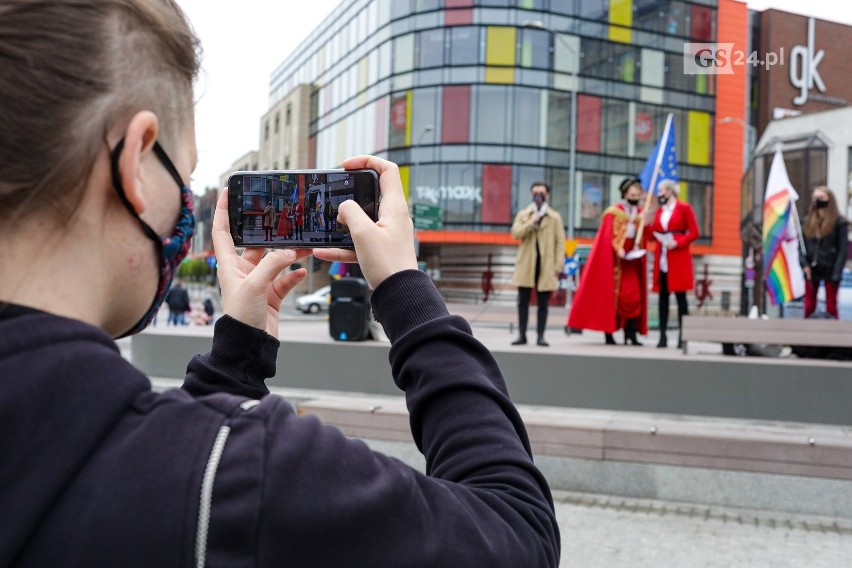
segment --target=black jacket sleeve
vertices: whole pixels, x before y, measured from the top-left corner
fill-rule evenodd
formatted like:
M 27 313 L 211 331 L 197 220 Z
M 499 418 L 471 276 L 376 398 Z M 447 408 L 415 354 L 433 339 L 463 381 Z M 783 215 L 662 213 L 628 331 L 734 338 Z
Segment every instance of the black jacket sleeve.
M 227 315 L 223 315 L 215 323 L 212 349 L 209 353 L 194 356 L 187 366 L 187 373 L 182 388 L 195 397 L 221 392 L 258 399 L 269 393 L 264 381 L 275 374 L 276 357 L 280 344 L 278 340 L 264 331 L 247 325 Z
M 273 565 L 281 561 L 300 566 L 454 566 L 523 567 L 557 566 L 559 561 L 559 534 L 549 489 L 532 459 L 524 425 L 509 398 L 503 378 L 491 354 L 473 336 L 465 320 L 449 315 L 437 290 L 424 273 L 412 270 L 394 275 L 376 289 L 372 297 L 374 311 L 392 341 L 390 357 L 394 381 L 405 391 L 414 441 L 426 457 L 426 476 L 398 461 L 370 450 L 362 441 L 349 439 L 312 417 L 298 417 L 284 402 L 269 396 L 257 410 L 277 405 L 269 414 L 264 489 L 259 537 L 260 565 Z

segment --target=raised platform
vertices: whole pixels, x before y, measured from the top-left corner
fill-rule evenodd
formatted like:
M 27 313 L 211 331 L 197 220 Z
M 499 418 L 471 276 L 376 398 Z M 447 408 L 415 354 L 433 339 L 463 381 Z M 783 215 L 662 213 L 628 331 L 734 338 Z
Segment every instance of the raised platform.
M 551 310 L 551 321 L 560 326 L 548 330 L 549 349 L 530 345 L 512 348 L 509 324 L 511 306 L 496 314 L 486 306 L 451 306 L 452 311 L 470 319 L 475 335 L 492 351 L 506 378 L 513 400 L 518 404 L 715 417 L 845 425 L 852 425 L 852 363 L 790 358 L 744 358 L 723 356 L 719 345 L 691 342 L 689 356 L 673 348 L 655 349 L 656 337 L 652 332 L 643 347 L 603 345 L 603 334 L 591 332 L 568 336 L 561 330 L 565 310 Z M 317 318 L 307 321 L 283 321 L 279 336 L 282 340 L 275 377 L 270 382 L 271 386 L 390 395 L 399 395 L 391 379 L 388 361 L 389 345 L 373 341 L 356 343 L 335 342 L 328 334 L 328 321 Z M 132 338 L 132 361 L 151 377 L 182 378 L 190 356 L 210 349 L 212 329 L 204 327 L 168 328 L 161 325 Z

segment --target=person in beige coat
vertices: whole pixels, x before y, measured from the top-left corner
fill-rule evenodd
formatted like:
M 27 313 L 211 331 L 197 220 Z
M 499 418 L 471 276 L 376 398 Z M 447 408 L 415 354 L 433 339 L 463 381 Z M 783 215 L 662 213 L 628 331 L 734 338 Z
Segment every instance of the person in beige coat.
M 518 212 L 514 220 L 511 231 L 512 237 L 520 241 L 512 283 L 518 287 L 518 302 L 519 336 L 511 345 L 522 345 L 527 343 L 526 333 L 531 292 L 535 287 L 537 295 L 537 346 L 549 346 L 544 338 L 550 295 L 558 287 L 558 275 L 562 272 L 564 261 L 564 247 L 565 241 L 563 220 L 558 212 L 548 206 L 550 191 L 549 185 L 543 182 L 534 182 L 531 187 L 532 204 Z

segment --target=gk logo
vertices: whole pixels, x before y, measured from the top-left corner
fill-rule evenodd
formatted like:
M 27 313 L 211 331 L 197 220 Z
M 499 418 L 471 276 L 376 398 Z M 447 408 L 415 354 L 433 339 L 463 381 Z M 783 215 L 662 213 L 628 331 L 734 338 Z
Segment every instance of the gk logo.
M 792 48 L 790 60 L 790 82 L 800 90 L 800 94 L 791 101 L 798 106 L 805 104 L 808 99 L 808 91 L 816 86 L 821 92 L 826 92 L 826 87 L 819 73 L 818 67 L 825 54 L 824 49 L 814 52 L 815 34 L 815 22 L 814 18 L 809 18 L 807 46 L 797 45 Z

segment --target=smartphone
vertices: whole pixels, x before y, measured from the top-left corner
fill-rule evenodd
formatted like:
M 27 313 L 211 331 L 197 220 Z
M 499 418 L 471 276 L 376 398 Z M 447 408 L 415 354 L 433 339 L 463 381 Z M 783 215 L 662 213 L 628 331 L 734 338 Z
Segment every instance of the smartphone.
M 340 204 L 347 200 L 354 200 L 374 222 L 377 218 L 380 193 L 378 175 L 374 170 L 339 170 L 294 170 L 249 172 L 239 171 L 232 174 L 228 181 L 228 205 L 231 234 L 237 246 L 283 248 L 318 248 L 322 247 L 355 248 L 348 227 L 336 220 Z

